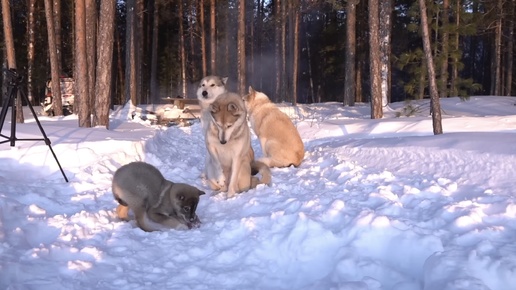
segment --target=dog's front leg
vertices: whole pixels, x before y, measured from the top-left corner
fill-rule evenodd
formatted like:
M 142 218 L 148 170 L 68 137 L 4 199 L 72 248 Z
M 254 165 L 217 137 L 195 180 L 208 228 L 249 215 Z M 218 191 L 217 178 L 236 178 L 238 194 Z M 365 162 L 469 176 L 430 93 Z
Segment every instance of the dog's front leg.
M 157 209 L 151 209 L 147 211 L 148 217 L 147 226 L 156 230 L 163 230 L 172 229 L 181 230 L 185 230 L 190 229 L 188 225 L 183 223 L 177 218 L 173 216 L 168 216 L 162 213 Z
M 218 158 L 217 150 L 213 146 L 209 146 L 208 149 L 209 154 L 207 160 L 207 179 L 210 185 L 213 190 L 223 191 L 227 191 L 227 182 L 223 171 L 222 166 Z
M 231 172 L 229 180 L 228 190 L 227 197 L 229 198 L 233 197 L 236 193 L 240 192 L 239 183 L 239 175 L 241 167 L 241 163 L 239 160 L 238 156 L 235 156 L 232 161 L 231 168 Z

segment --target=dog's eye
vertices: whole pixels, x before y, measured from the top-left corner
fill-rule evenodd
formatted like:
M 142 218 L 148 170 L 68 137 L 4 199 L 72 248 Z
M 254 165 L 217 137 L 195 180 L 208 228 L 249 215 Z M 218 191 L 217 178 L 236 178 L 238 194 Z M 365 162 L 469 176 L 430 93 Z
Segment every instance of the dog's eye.
M 184 206 L 183 209 L 185 212 L 190 212 L 190 206 Z
M 214 87 L 215 85 L 216 84 L 211 84 L 211 87 Z

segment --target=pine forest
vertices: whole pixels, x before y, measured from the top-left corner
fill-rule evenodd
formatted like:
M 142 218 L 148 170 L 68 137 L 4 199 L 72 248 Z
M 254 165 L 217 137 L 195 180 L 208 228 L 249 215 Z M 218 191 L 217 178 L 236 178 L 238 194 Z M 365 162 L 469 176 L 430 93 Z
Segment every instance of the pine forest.
M 75 94 L 80 103 L 77 109 L 81 126 L 107 125 L 109 108 L 131 100 L 135 105 L 157 103 L 164 97 L 178 97 L 194 98 L 199 80 L 207 75 L 227 76 L 229 89 L 244 95 L 250 85 L 268 95 L 276 102 L 303 103 L 333 102 L 351 107 L 356 103 L 372 103 L 372 116 L 381 117 L 381 107 L 391 102 L 428 98 L 460 97 L 466 99 L 472 95 L 490 95 L 507 96 L 516 95 L 515 36 L 516 0 L 449 0 L 431 1 L 381 0 L 137 0 L 1 0 L 3 24 L 2 34 L 3 68 L 14 68 L 25 80 L 23 89 L 33 104 L 39 104 L 44 96 L 45 85 L 48 80 L 69 77 L 75 80 Z

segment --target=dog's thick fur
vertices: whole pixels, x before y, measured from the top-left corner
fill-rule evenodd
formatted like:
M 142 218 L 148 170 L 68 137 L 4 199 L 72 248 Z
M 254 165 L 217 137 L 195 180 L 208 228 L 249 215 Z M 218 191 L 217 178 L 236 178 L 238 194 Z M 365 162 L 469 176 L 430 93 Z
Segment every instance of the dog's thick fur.
M 129 220 L 128 214 L 129 208 L 133 211 L 136 220 L 139 227 L 145 231 L 151 231 L 171 229 L 185 230 L 200 226 L 200 221 L 195 213 L 199 200 L 199 196 L 205 193 L 192 186 L 182 183 L 175 183 L 165 179 L 161 173 L 156 167 L 144 162 L 132 162 L 121 167 L 115 172 L 112 182 L 112 192 L 119 205 L 116 210 L 118 217 L 123 220 Z
M 197 97 L 199 101 L 200 109 L 200 117 L 202 129 L 202 133 L 205 139 L 211 119 L 210 106 L 220 94 L 227 92 L 226 85 L 228 78 L 212 75 L 204 77 L 199 83 L 199 86 L 197 90 Z M 217 167 L 213 163 L 209 154 L 206 155 L 205 162 L 205 169 L 203 175 L 207 180 L 222 176 L 222 172 L 217 171 Z M 223 183 L 223 180 L 218 181 Z
M 226 86 L 227 81 L 229 77 L 223 77 L 211 75 L 205 77 L 199 82 L 199 86 L 196 93 L 198 98 L 201 111 L 200 116 L 202 126 L 203 130 L 203 135 L 205 135 L 211 119 L 209 107 L 215 100 L 219 95 L 227 91 Z
M 288 116 L 277 108 L 264 93 L 255 90 L 249 86 L 249 94 L 243 97 L 251 125 L 253 130 L 259 139 L 264 157 L 257 159 L 270 167 L 287 167 L 293 165 L 297 167 L 301 164 L 305 154 L 304 145 L 296 128 Z
M 247 122 L 246 111 L 244 103 L 242 99 L 237 93 L 227 92 L 218 96 L 214 102 L 210 105 L 211 121 L 206 136 L 206 143 L 213 168 L 207 171 L 222 173 L 217 176 L 208 176 L 208 181 L 213 190 L 226 191 L 229 198 L 240 192 L 256 187 L 258 183 L 270 184 L 271 179 L 271 175 L 269 167 L 262 163 L 254 160 L 254 153 L 251 146 L 250 131 Z M 259 172 L 261 175 L 261 180 L 252 176 L 252 172 Z

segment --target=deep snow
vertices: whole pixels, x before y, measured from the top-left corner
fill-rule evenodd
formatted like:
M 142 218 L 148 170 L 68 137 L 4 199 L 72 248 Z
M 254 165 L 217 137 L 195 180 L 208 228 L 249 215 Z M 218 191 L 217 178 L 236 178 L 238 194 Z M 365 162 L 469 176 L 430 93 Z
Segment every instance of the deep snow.
M 346 107 L 333 103 L 292 106 L 283 105 L 282 109 L 292 117 L 305 143 L 307 157 L 299 168 L 272 169 L 273 181 L 270 187 L 262 185 L 231 199 L 211 191 L 200 178 L 204 165 L 205 146 L 198 121 L 187 127 L 154 125 L 141 119 L 142 110 L 127 106 L 112 113 L 111 128 L 78 128 L 76 115 L 58 118 L 38 117 L 70 182 L 66 183 L 45 142 L 19 141 L 12 148 L 8 143 L 0 144 L 0 289 L 281 289 L 410 290 L 481 289 L 504 290 L 516 288 L 516 98 L 483 96 L 461 101 L 457 98 L 442 99 L 444 135 L 433 136 L 427 100 L 411 103 L 422 108 L 415 116 L 395 118 L 406 103 L 392 103 L 381 120 L 370 120 L 368 104 Z M 120 222 L 113 213 L 116 205 L 111 192 L 111 178 L 117 167 L 141 159 L 156 166 L 171 181 L 189 183 L 208 192 L 201 198 L 197 211 L 202 223 L 201 228 L 188 231 L 143 232 L 132 222 Z M 26 124 L 17 124 L 17 138 L 41 138 L 41 133 L 32 118 L 26 113 Z M 9 115 L 0 133 L 10 136 Z M 257 140 L 253 135 L 253 146 L 258 157 L 262 154 Z M 143 108 L 155 111 L 171 107 L 162 105 Z

